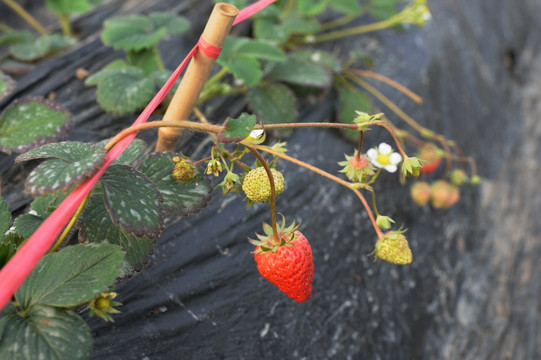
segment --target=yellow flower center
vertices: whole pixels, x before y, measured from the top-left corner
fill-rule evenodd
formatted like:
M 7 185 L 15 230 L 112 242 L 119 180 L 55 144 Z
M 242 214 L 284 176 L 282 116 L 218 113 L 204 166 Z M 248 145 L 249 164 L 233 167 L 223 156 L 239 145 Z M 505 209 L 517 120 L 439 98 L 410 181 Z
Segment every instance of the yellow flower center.
M 390 159 L 390 155 L 392 154 L 384 154 L 378 153 L 378 155 L 376 159 L 378 163 L 382 165 L 383 166 L 391 165 Z

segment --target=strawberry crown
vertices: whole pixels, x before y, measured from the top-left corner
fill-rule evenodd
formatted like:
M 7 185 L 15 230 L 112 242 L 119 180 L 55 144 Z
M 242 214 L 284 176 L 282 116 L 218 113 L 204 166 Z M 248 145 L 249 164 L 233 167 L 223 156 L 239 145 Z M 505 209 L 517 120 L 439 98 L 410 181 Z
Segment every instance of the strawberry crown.
M 276 252 L 281 246 L 293 246 L 295 238 L 296 240 L 295 232 L 301 224 L 297 225 L 294 220 L 289 226 L 286 226 L 285 217 L 281 214 L 282 219 L 281 223 L 277 223 L 277 232 L 275 235 L 271 225 L 263 222 L 263 227 L 264 235 L 256 234 L 258 240 L 249 238 L 249 242 L 258 247 L 254 252 L 257 253 Z

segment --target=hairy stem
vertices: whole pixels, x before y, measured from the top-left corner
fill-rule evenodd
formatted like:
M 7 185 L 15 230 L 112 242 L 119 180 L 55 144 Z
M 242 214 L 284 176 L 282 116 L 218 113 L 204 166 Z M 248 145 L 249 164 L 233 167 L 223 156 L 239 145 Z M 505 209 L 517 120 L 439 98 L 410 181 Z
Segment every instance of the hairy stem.
M 316 43 L 333 40 L 349 36 L 361 34 L 370 32 L 380 30 L 391 27 L 397 24 L 398 22 L 396 18 L 393 17 L 388 19 L 378 22 L 370 24 L 358 26 L 346 29 L 331 32 L 315 36 L 314 42 Z
M 375 79 L 388 85 L 392 87 L 401 92 L 419 104 L 423 102 L 422 98 L 406 87 L 399 83 L 383 75 L 367 70 L 354 69 L 350 69 L 349 71 L 356 74 L 360 75 L 364 77 Z
M 366 210 L 374 228 L 379 237 L 383 236 L 383 234 L 377 225 L 373 214 L 369 205 L 359 190 L 352 187 L 353 184 L 327 172 L 309 164 L 297 159 L 287 155 L 274 150 L 266 146 L 254 145 L 255 149 L 261 150 L 305 168 L 340 184 L 346 187 L 354 192 L 358 196 Z
M 14 11 L 22 18 L 39 33 L 42 35 L 48 34 L 45 29 L 35 18 L 16 2 L 13 0 L 1 0 Z

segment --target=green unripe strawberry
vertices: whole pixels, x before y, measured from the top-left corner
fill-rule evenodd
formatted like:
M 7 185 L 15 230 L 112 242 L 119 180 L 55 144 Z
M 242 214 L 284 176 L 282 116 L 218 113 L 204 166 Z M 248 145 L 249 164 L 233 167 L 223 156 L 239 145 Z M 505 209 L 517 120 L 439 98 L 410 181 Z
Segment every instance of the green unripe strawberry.
M 465 171 L 461 169 L 456 169 L 452 171 L 450 175 L 450 179 L 453 185 L 458 186 L 460 186 L 469 180 L 467 175 Z
M 196 167 L 188 160 L 182 159 L 176 155 L 171 161 L 175 164 L 172 174 L 174 178 L 180 182 L 189 182 L 195 177 L 196 173 Z
M 242 187 L 242 189 L 245 193 L 248 199 L 254 202 L 265 202 L 269 200 L 271 196 L 270 182 L 266 171 L 264 167 L 259 167 L 250 171 L 245 177 Z M 273 177 L 275 188 L 275 194 L 278 195 L 284 190 L 284 179 L 283 174 L 272 167 L 271 172 Z
M 407 240 L 400 230 L 386 233 L 381 237 L 380 237 L 376 243 L 374 253 L 375 257 L 394 264 L 401 265 L 411 264 L 412 260 L 412 253 Z

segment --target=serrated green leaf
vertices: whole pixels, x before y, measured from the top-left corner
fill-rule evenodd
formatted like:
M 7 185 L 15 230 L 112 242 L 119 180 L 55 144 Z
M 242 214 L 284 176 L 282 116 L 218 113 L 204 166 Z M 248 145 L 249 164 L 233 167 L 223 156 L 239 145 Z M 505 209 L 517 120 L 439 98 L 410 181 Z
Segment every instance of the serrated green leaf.
M 164 222 L 164 215 L 161 203 L 163 199 L 155 184 L 151 181 L 142 173 L 129 166 L 123 165 L 111 165 L 104 174 L 101 179 L 105 204 L 109 212 L 114 223 L 121 226 L 126 232 L 131 233 L 137 236 L 147 236 L 151 238 L 156 238 L 161 232 Z
M 15 297 L 22 309 L 26 310 L 37 304 L 63 307 L 74 306 L 90 300 L 113 284 L 120 271 L 122 263 L 123 254 L 118 246 L 109 244 L 96 244 L 86 245 L 80 244 L 66 247 L 55 253 L 45 255 L 15 294 Z
M 356 111 L 371 113 L 372 111 L 372 107 L 369 99 L 366 94 L 353 89 L 351 89 L 341 85 L 336 86 L 338 93 L 337 116 L 339 121 L 346 124 L 353 124 L 356 117 Z M 359 132 L 354 130 L 344 129 L 343 133 L 350 139 L 356 141 L 359 137 Z
M 128 16 L 122 16 L 111 18 L 105 21 L 104 26 L 104 30 L 101 36 L 103 43 L 118 49 L 129 51 L 137 51 L 155 46 L 167 33 L 166 27 L 156 27 L 152 21 L 148 17 L 140 15 L 130 15 Z
M 130 165 L 134 163 L 137 159 L 143 155 L 146 150 L 148 145 L 144 140 L 138 138 L 134 138 L 130 143 L 127 148 L 123 151 L 121 155 L 113 161 L 112 165 L 119 164 Z M 111 139 L 105 139 L 96 144 L 96 148 L 104 148 L 108 144 Z
M 15 219 L 14 224 L 17 234 L 26 239 L 29 238 L 42 223 L 46 218 L 36 215 L 32 214 L 22 214 Z
M 287 15 L 283 21 L 283 25 L 287 30 L 288 34 L 297 34 L 302 35 L 315 33 L 319 31 L 321 26 L 319 22 L 316 17 L 310 16 L 305 16 L 295 11 L 290 11 Z
M 314 16 L 320 13 L 325 10 L 331 1 L 329 0 L 298 0 L 298 9 L 301 14 L 308 16 Z
M 160 28 L 162 27 L 166 29 L 168 35 L 178 35 L 183 33 L 187 31 L 190 27 L 190 21 L 183 17 L 173 14 L 169 12 L 154 12 L 149 15 L 149 19 L 153 24 L 155 28 Z
M 209 194 L 211 190 L 210 183 L 202 169 L 199 169 L 195 179 L 187 183 L 179 183 L 172 175 L 174 165 L 170 160 L 176 155 L 169 153 L 152 153 L 138 166 L 138 170 L 145 174 L 149 179 L 155 183 L 163 198 L 163 207 L 170 213 L 176 216 L 185 215 L 198 212 L 207 205 L 210 198 Z
M 83 319 L 73 311 L 46 306 L 35 306 L 23 315 L 17 312 L 11 304 L 0 319 L 0 353 L 3 358 L 13 360 L 39 360 L 43 359 L 54 360 L 84 360 L 90 358 L 92 347 L 92 338 L 89 327 Z
M 18 43 L 29 42 L 33 41 L 35 37 L 34 36 L 30 31 L 25 30 L 17 31 L 19 30 L 16 30 L 0 34 L 0 46 Z
M 64 191 L 73 185 L 81 182 L 95 172 L 98 167 L 102 164 L 106 154 L 103 148 L 96 149 L 94 145 L 80 142 L 62 142 L 47 144 L 29 151 L 17 157 L 16 162 L 42 158 L 53 158 L 50 160 L 45 161 L 35 168 L 29 175 L 26 182 L 26 187 L 29 192 L 35 195 L 43 195 L 61 190 Z
M 327 87 L 331 85 L 331 77 L 329 72 L 323 64 L 310 61 L 302 58 L 298 58 L 292 53 L 285 62 L 279 63 L 273 63 L 269 70 L 265 76 L 265 79 L 271 81 L 281 81 L 292 84 L 304 86 L 317 87 Z
M 115 69 L 108 69 L 106 77 L 101 78 L 97 84 L 97 101 L 103 109 L 109 112 L 121 115 L 134 112 L 138 109 L 143 108 L 151 99 L 154 94 L 154 82 L 151 78 L 147 78 L 142 70 L 136 67 L 128 66 Z
M 4 241 L 0 243 L 0 269 L 7 263 L 16 252 L 17 250 L 17 246 L 10 241 Z
M 225 42 L 221 54 L 217 61 L 221 65 L 227 69 L 239 80 L 240 80 L 246 84 L 253 85 L 257 84 L 263 75 L 262 67 L 260 63 L 253 55 L 253 48 L 251 49 L 252 44 L 249 39 L 238 37 L 228 37 Z M 243 46 L 247 46 L 245 53 L 240 52 Z M 260 45 L 255 45 L 255 47 L 260 47 Z M 274 56 L 277 56 L 275 52 Z
M 281 123 L 289 123 L 294 122 L 297 116 L 296 105 L 296 100 L 292 91 L 283 84 L 271 84 L 261 87 L 251 87 L 247 92 L 247 98 L 250 106 L 259 119 L 264 123 L 268 124 Z
M 43 144 L 56 140 L 65 135 L 71 127 L 71 114 L 65 109 L 59 105 L 39 97 L 27 97 L 14 101 L 6 108 L 0 116 L 0 151 L 10 153 L 13 151 L 22 152 Z
M 241 43 L 238 47 L 235 56 L 245 56 L 252 57 L 258 59 L 270 61 L 280 62 L 286 60 L 286 56 L 284 52 L 273 44 L 269 42 L 262 40 L 248 40 Z
M 10 227 L 11 221 L 11 214 L 8 210 L 7 208 L 7 204 L 4 199 L 0 196 L 0 237 L 2 237 Z
M 143 265 L 148 259 L 154 248 L 154 241 L 147 236 L 139 237 L 125 232 L 119 227 L 114 224 L 105 206 L 102 195 L 93 195 L 89 199 L 81 216 L 77 223 L 79 230 L 79 242 L 92 243 L 107 243 L 117 245 L 124 251 L 123 270 L 122 276 L 127 275 L 132 275 L 134 271 L 140 271 Z
M 82 13 L 86 12 L 91 9 L 91 4 L 86 0 L 46 0 L 46 4 L 47 8 L 53 12 L 61 14 L 65 14 Z
M 109 63 L 97 72 L 89 76 L 85 81 L 85 86 L 95 86 L 104 79 L 117 72 L 117 69 L 123 68 L 129 66 L 125 60 L 121 59 L 117 59 Z
M 334 0 L 329 3 L 329 5 L 334 9 L 347 15 L 351 15 L 353 16 L 358 15 L 362 13 L 362 9 L 358 1 L 359 0 Z
M 339 60 L 333 55 L 325 51 L 317 50 L 303 50 L 295 52 L 294 57 L 302 61 L 313 62 L 311 63 L 321 64 L 326 67 L 333 72 L 338 73 L 342 72 L 342 66 Z
M 162 88 L 170 77 L 172 73 L 171 71 L 167 70 L 158 70 L 156 71 L 150 75 L 150 78 L 155 82 L 155 86 L 158 88 Z M 169 93 L 173 94 L 175 93 L 177 89 L 181 79 L 180 78 L 175 81 L 175 82 L 171 88 Z
M 0 70 L 0 101 L 4 98 L 11 93 L 11 92 L 15 87 L 16 83 L 13 79 L 2 72 Z
M 227 118 L 222 130 L 218 136 L 218 141 L 223 142 L 238 142 L 244 139 L 249 136 L 253 128 L 256 123 L 256 116 L 243 113 L 236 119 Z
M 158 56 L 156 48 L 152 47 L 152 48 L 145 49 L 138 51 L 131 51 L 127 53 L 127 58 L 130 65 L 137 67 L 143 70 L 144 74 L 147 76 L 151 74 L 157 70 L 158 64 L 157 58 Z
M 270 41 L 280 45 L 284 43 L 289 39 L 290 33 L 287 29 L 279 20 L 272 18 L 261 18 L 254 21 L 254 34 L 257 39 Z
M 68 36 L 57 34 L 51 34 L 45 35 L 39 37 L 33 41 L 15 44 L 10 47 L 10 52 L 12 56 L 20 60 L 27 61 L 33 61 L 43 57 L 53 51 L 65 48 L 75 44 L 76 40 Z

